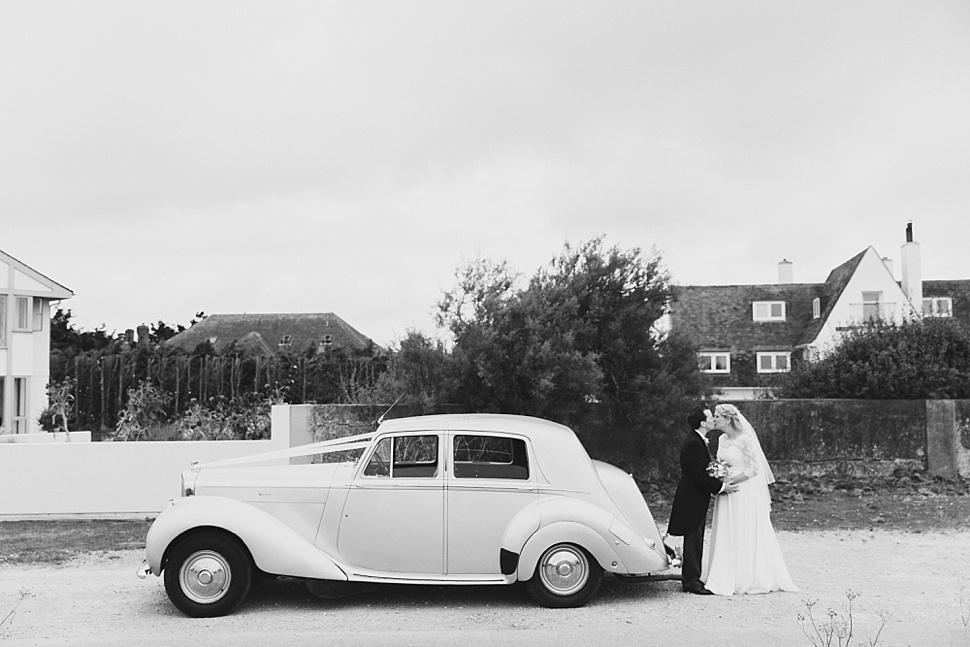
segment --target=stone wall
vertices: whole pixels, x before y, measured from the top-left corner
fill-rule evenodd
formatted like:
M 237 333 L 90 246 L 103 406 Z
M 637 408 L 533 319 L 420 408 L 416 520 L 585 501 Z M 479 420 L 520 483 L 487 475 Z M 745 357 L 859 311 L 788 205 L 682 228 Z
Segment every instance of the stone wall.
M 970 400 L 762 400 L 735 403 L 757 430 L 768 458 L 783 473 L 885 475 L 900 467 L 907 469 L 928 469 L 932 474 L 950 478 L 960 475 L 970 478 Z
M 896 469 L 913 470 L 928 469 L 931 474 L 952 478 L 957 476 L 970 477 L 970 400 L 749 400 L 734 402 L 755 428 L 776 476 L 842 474 L 858 476 L 888 476 Z M 345 405 L 300 405 L 290 407 L 294 422 L 290 427 L 294 445 L 359 434 L 374 430 L 378 418 L 387 411 L 387 406 Z M 632 464 L 624 466 L 642 476 L 675 472 L 682 434 L 640 449 Z M 597 458 L 620 431 L 612 430 L 601 409 L 591 408 L 587 417 L 573 425 L 593 457 Z M 393 418 L 431 413 L 459 413 L 466 410 L 459 406 L 434 411 L 398 406 L 391 409 L 385 417 Z

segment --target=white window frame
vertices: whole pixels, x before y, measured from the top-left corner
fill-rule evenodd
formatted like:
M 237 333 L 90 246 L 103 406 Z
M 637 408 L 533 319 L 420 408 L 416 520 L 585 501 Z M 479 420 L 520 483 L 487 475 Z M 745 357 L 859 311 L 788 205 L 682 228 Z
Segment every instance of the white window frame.
M 730 352 L 720 351 L 702 351 L 698 353 L 698 360 L 707 359 L 709 368 L 700 368 L 701 372 L 712 374 L 729 374 L 731 371 L 731 356 Z M 717 358 L 724 358 L 724 368 L 717 368 Z M 700 365 L 700 361 L 697 363 Z
M 31 331 L 32 316 L 31 301 L 31 297 L 27 296 L 14 296 L 15 303 L 14 322 L 14 331 Z
M 0 297 L 0 348 L 3 348 L 7 346 L 7 337 L 6 333 L 7 329 L 7 295 L 3 293 Z
M 786 373 L 791 371 L 791 351 L 760 351 L 756 353 L 756 364 L 758 373 Z M 766 358 L 770 359 L 770 368 L 762 368 L 762 360 Z M 785 367 L 781 368 L 778 367 L 778 360 L 783 357 L 785 360 Z
M 787 306 L 785 301 L 754 301 L 752 304 L 752 315 L 753 321 L 786 321 Z M 780 306 L 780 315 L 772 313 L 775 306 Z M 759 313 L 759 308 L 764 311 Z
M 44 309 L 43 299 L 33 296 L 31 305 L 32 321 L 32 331 L 39 331 L 43 330 Z
M 821 311 L 820 298 L 815 296 L 812 303 L 813 315 L 813 319 L 819 319 L 821 315 Z
M 924 297 L 922 307 L 922 315 L 930 317 L 953 317 L 952 297 Z M 939 306 L 944 302 L 947 308 L 942 313 Z
M 29 381 L 27 377 L 14 377 L 14 394 L 11 420 L 12 430 L 13 434 L 20 434 L 29 432 L 29 419 L 28 415 L 29 407 Z
M 883 315 L 882 307 L 881 306 L 883 293 L 872 291 L 862 291 L 862 312 L 863 320 L 866 321 L 881 319 Z

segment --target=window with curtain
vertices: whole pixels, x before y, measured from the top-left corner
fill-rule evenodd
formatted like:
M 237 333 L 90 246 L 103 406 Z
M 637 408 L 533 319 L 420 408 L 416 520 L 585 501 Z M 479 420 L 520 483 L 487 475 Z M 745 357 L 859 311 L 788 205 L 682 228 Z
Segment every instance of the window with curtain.
M 31 297 L 17 296 L 16 299 L 16 317 L 15 330 L 30 330 L 31 316 L 30 305 L 31 301 Z
M 43 330 L 43 299 L 35 297 L 32 300 L 32 330 L 37 331 Z

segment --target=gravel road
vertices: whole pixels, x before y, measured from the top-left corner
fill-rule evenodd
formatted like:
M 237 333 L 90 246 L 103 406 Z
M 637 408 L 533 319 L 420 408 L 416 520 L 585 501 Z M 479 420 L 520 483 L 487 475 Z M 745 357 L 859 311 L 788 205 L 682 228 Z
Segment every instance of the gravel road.
M 337 600 L 316 599 L 298 580 L 279 580 L 263 583 L 232 617 L 190 620 L 170 605 L 159 577 L 141 581 L 134 576 L 143 554 L 134 551 L 89 555 L 62 566 L 0 566 L 0 642 L 4 645 L 232 645 L 238 647 L 274 645 L 406 646 L 551 645 L 558 647 L 613 645 L 716 645 L 720 647 L 770 645 L 810 645 L 796 618 L 806 612 L 805 600 L 818 600 L 813 613 L 824 621 L 828 607 L 841 612 L 848 589 L 858 594 L 853 609 L 856 637 L 852 644 L 867 645 L 881 623 L 879 614 L 892 614 L 877 644 L 889 646 L 970 646 L 970 637 L 963 624 L 970 605 L 970 531 L 921 533 L 876 531 L 782 532 L 778 535 L 788 565 L 801 592 L 727 598 L 681 594 L 678 582 L 626 584 L 608 577 L 596 599 L 582 609 L 554 610 L 534 607 L 519 587 L 384 587 L 375 593 Z

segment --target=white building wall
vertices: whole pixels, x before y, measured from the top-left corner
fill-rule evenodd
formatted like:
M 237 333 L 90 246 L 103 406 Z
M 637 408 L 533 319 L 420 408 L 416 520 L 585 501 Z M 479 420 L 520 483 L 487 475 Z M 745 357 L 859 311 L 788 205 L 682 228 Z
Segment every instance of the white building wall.
M 915 316 L 915 311 L 888 268 L 873 248 L 869 247 L 860 262 L 855 272 L 827 318 L 826 322 L 816 339 L 815 348 L 822 356 L 834 347 L 846 332 L 838 329 L 861 325 L 865 322 L 862 315 L 863 292 L 882 292 L 882 319 L 902 322 L 904 318 Z
M 42 431 L 38 422 L 39 416 L 47 407 L 49 403 L 47 392 L 47 387 L 50 377 L 50 300 L 44 299 L 41 313 L 42 329 L 31 333 L 33 347 L 32 352 L 32 368 L 31 366 L 28 408 L 29 412 L 29 431 L 34 433 Z
M 0 344 L 0 376 L 5 377 L 2 391 L 4 420 L 0 421 L 0 430 L 4 433 L 24 432 L 33 433 L 40 431 L 38 418 L 47 406 L 47 386 L 49 379 L 50 325 L 50 300 L 59 300 L 71 297 L 73 293 L 0 251 L 0 294 L 5 302 L 4 331 L 4 344 Z M 13 420 L 17 404 L 15 382 L 18 378 L 24 380 L 26 385 L 26 410 L 24 414 L 24 425 L 18 429 Z M 28 323 L 26 330 L 19 330 L 15 327 L 18 320 L 18 299 L 22 297 L 29 298 Z M 40 330 L 35 330 L 34 304 L 39 304 Z
M 87 442 L 0 443 L 0 518 L 42 518 L 47 516 L 112 517 L 153 517 L 163 510 L 169 499 L 179 496 L 180 475 L 193 461 L 206 462 L 248 456 L 289 448 L 291 444 L 290 426 L 294 423 L 299 427 L 300 419 L 291 419 L 291 407 L 277 404 L 272 411 L 271 440 L 231 441 Z
M 47 407 L 47 393 L 46 388 L 49 378 L 49 362 L 50 328 L 49 307 L 45 300 L 44 313 L 44 329 L 40 331 L 18 331 L 11 329 L 16 315 L 8 316 L 8 345 L 9 361 L 3 362 L 9 383 L 7 405 L 8 413 L 12 412 L 14 406 L 12 378 L 27 378 L 27 396 L 28 426 L 27 433 L 40 432 L 38 421 L 39 414 Z M 15 300 L 12 294 L 8 299 L 8 310 L 16 310 L 16 304 L 11 305 Z

